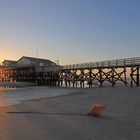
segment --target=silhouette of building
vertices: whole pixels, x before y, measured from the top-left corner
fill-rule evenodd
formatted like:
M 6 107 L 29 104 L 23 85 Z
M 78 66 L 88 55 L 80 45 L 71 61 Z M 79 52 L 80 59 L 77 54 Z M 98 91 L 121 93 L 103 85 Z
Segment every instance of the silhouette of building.
M 12 66 L 16 65 L 17 61 L 11 60 L 5 60 L 2 62 L 2 66 Z
M 20 60 L 15 61 L 11 60 L 5 60 L 2 62 L 2 66 L 0 68 L 0 81 L 26 81 L 35 82 L 37 78 L 44 78 L 44 74 L 46 76 L 48 70 L 56 68 L 57 70 L 60 66 L 56 64 L 56 63 L 52 61 L 47 59 L 37 58 L 25 56 L 24 56 L 19 59 Z M 41 77 L 38 77 L 39 76 Z

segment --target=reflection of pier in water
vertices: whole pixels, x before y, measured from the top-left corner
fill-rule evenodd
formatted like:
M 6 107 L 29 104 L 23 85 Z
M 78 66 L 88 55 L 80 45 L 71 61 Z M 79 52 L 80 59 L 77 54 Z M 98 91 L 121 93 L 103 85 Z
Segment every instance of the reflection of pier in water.
M 116 84 L 121 83 L 127 86 L 129 81 L 126 79 L 130 79 L 130 82 L 131 86 L 135 86 L 133 85 L 139 86 L 139 75 L 140 61 L 140 57 L 135 57 L 137 58 L 132 58 L 113 60 L 96 62 L 92 62 L 86 63 L 76 64 L 61 66 L 57 66 L 49 67 L 47 70 L 43 71 L 37 71 L 35 67 L 33 66 L 25 66 L 15 67 L 1 68 L 0 71 L 0 81 L 12 81 L 17 82 L 15 81 L 24 82 L 33 82 L 39 85 L 60 86 L 61 86 L 70 87 L 68 86 L 75 87 L 79 86 L 81 87 L 85 87 L 85 83 L 87 83 L 90 88 L 94 85 L 92 84 L 97 84 L 100 86 L 102 86 L 107 83 L 111 84 L 114 87 Z
M 4 86 L 0 86 L 0 90 L 4 90 L 13 89 L 17 89 L 17 86 L 5 85 L 6 86 L 2 85 Z
M 85 86 L 85 82 L 88 83 L 89 87 L 92 87 L 93 83 L 97 83 L 101 86 L 103 86 L 103 84 L 107 82 L 110 83 L 114 87 L 117 83 L 122 82 L 126 87 L 129 81 L 127 80 L 130 79 L 130 83 L 132 87 L 135 83 L 136 86 L 139 86 L 139 73 L 140 61 L 140 57 L 137 57 L 135 58 L 122 59 L 105 61 L 96 62 L 84 63 L 80 64 L 66 65 L 61 69 L 57 69 L 53 68 L 48 72 L 50 75 L 49 80 L 50 78 L 51 85 L 55 84 L 56 85 L 62 86 L 63 84 L 64 83 L 66 87 L 71 86 L 76 87 L 78 84 L 79 82 L 81 88 Z

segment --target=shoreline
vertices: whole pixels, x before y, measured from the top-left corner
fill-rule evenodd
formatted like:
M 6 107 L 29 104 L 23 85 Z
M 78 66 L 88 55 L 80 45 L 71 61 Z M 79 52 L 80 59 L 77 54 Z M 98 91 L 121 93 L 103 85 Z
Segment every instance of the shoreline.
M 102 90 L 111 90 L 116 89 L 116 90 L 120 89 L 127 90 L 133 88 L 131 89 L 140 88 L 138 87 L 130 87 L 128 86 L 126 87 L 122 85 L 118 85 L 114 87 L 112 87 L 109 85 L 108 85 L 101 87 L 91 87 L 93 88 L 85 87 L 84 88 L 78 87 L 62 87 L 52 86 L 40 85 L 38 86 L 31 83 L 23 82 L 16 82 L 11 84 L 16 85 L 18 86 L 8 86 L 10 85 L 8 84 L 12 82 L 5 82 L 6 83 L 0 82 L 0 94 L 1 94 L 0 99 L 0 106 L 7 106 L 17 104 L 23 103 L 21 102 L 25 101 L 36 100 L 40 100 L 43 98 L 52 98 L 71 95 L 79 94 L 89 92 L 96 92 Z M 3 84 L 5 84 L 5 87 L 1 86 Z M 12 95 L 13 97 L 11 98 L 10 96 Z M 4 99 L 3 101 L 3 97 L 4 95 Z M 8 99 L 5 98 L 8 97 Z
M 21 87 L 32 86 L 36 86 L 36 84 L 35 83 L 25 82 L 0 82 L 0 86 L 11 86 L 15 87 L 13 86 Z

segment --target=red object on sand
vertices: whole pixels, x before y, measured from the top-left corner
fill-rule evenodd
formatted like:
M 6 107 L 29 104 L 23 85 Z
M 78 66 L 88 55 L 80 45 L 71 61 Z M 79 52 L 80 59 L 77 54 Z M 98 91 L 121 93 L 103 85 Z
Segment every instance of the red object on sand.
M 101 104 L 94 104 L 91 108 L 89 113 L 87 115 L 98 117 L 100 117 L 103 111 L 105 110 L 106 106 Z

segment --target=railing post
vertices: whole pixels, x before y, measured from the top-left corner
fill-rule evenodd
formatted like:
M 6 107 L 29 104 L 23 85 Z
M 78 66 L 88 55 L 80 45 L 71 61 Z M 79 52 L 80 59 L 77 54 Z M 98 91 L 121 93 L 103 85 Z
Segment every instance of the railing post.
M 102 67 L 104 67 L 104 62 L 102 60 Z
M 110 67 L 110 59 L 108 62 L 108 67 Z
M 116 60 L 116 66 L 118 66 L 118 60 Z
M 133 58 L 133 65 L 135 65 L 135 58 Z
M 126 60 L 124 59 L 123 64 L 125 67 L 126 63 Z

